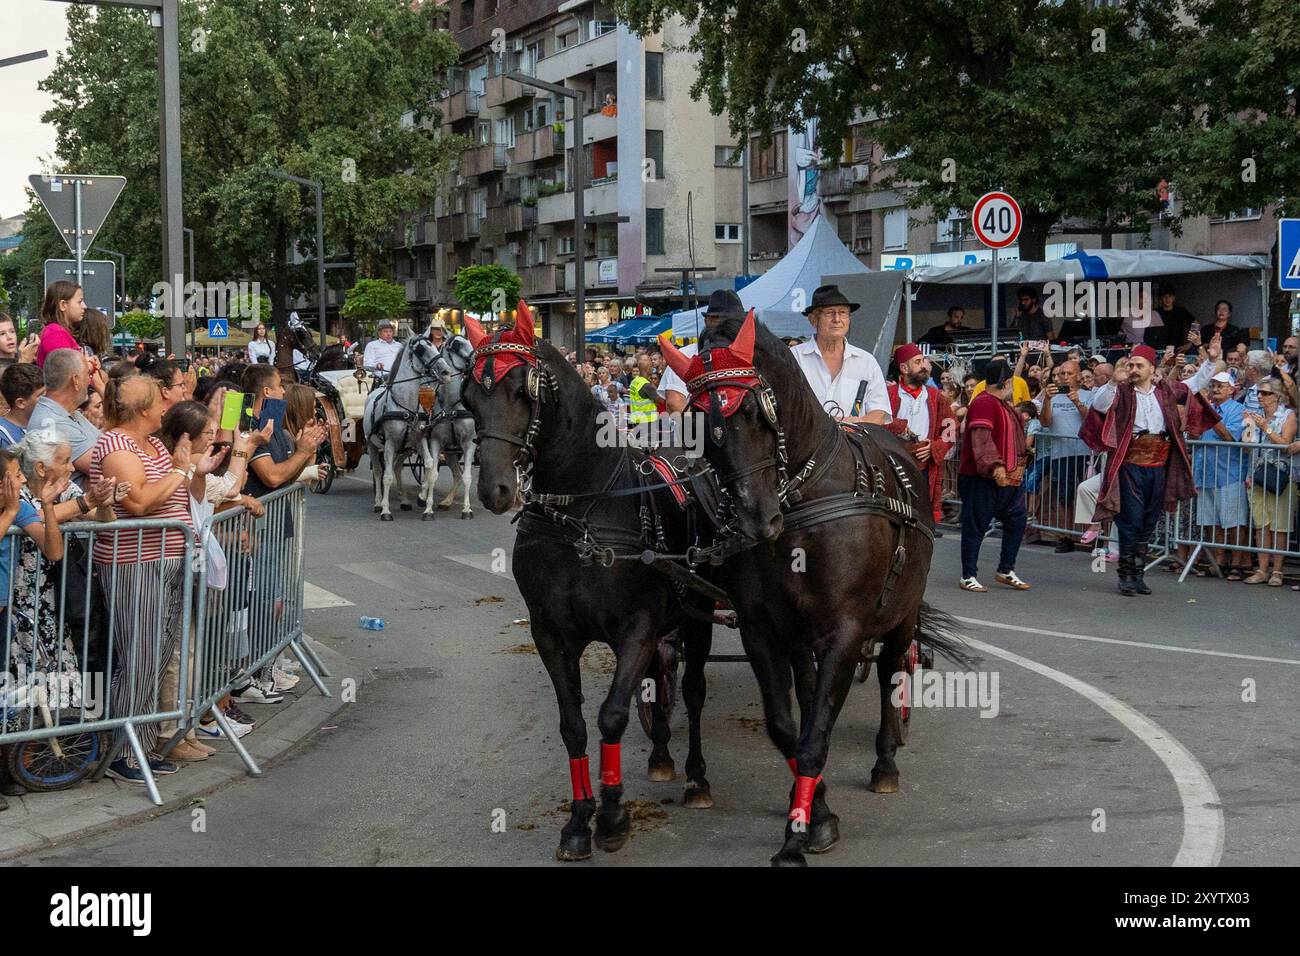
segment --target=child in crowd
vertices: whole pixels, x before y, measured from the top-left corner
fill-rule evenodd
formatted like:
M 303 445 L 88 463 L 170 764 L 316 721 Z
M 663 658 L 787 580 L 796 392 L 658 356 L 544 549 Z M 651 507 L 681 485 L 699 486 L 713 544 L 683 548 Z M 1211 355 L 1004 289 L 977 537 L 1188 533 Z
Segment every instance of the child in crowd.
M 1033 463 L 1026 470 L 1023 486 L 1026 496 L 1027 513 L 1031 516 L 1035 514 L 1038 501 L 1037 491 L 1043 467 L 1043 461 L 1035 458 L 1035 445 L 1036 435 L 1042 430 L 1042 424 L 1039 420 L 1038 407 L 1033 401 L 1023 401 L 1015 406 L 1025 429 L 1027 460 Z

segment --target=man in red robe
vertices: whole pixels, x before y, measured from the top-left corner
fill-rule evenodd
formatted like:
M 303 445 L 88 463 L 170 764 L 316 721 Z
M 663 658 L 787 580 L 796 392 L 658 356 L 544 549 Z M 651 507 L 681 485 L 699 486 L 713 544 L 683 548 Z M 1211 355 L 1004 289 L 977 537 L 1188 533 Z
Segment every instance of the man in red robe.
M 957 437 L 957 423 L 949 402 L 940 390 L 929 383 L 932 372 L 930 361 L 916 345 L 908 343 L 897 347 L 894 357 L 899 369 L 898 381 L 886 384 L 893 419 L 886 427 L 904 440 L 926 477 L 935 522 L 941 521 L 942 503 L 942 483 L 944 462 Z
M 1108 452 L 1107 466 L 1093 522 L 1113 520 L 1119 536 L 1118 591 L 1125 596 L 1152 593 L 1143 578 L 1148 544 L 1162 512 L 1171 512 L 1196 494 L 1190 458 L 1180 426 L 1179 405 L 1186 405 L 1185 430 L 1194 439 L 1218 423 L 1219 417 L 1199 393 L 1209 382 L 1222 349 L 1217 335 L 1207 349 L 1209 359 L 1184 383 L 1157 376 L 1155 351 L 1148 345 L 1136 345 L 1129 358 L 1118 363 L 1112 381 L 1097 391 L 1079 436 L 1097 453 Z

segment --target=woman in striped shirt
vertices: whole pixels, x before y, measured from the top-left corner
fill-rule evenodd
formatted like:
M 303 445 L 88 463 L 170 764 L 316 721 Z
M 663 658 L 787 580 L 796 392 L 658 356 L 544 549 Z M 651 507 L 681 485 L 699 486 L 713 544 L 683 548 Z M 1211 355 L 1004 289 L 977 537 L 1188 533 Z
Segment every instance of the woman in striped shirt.
M 113 653 L 116 664 L 110 690 L 112 717 L 134 716 L 174 708 L 176 702 L 159 700 L 159 680 L 179 641 L 183 605 L 186 545 L 181 530 L 150 529 L 96 535 L 92 555 L 109 595 L 114 634 Z M 164 405 L 156 378 L 137 375 L 110 382 L 105 397 L 106 430 L 92 449 L 92 482 L 104 475 L 131 485 L 131 491 L 115 508 L 119 519 L 169 519 L 194 530 L 189 503 L 191 495 L 203 500 L 207 476 L 225 456 L 224 448 L 191 460 L 190 438 L 183 436 L 171 454 L 155 434 L 161 426 Z M 124 781 L 142 783 L 146 780 L 123 738 L 121 749 L 107 773 Z M 135 726 L 146 754 L 156 747 L 159 729 L 156 723 Z M 153 773 L 174 773 L 177 767 L 173 762 L 149 758 Z

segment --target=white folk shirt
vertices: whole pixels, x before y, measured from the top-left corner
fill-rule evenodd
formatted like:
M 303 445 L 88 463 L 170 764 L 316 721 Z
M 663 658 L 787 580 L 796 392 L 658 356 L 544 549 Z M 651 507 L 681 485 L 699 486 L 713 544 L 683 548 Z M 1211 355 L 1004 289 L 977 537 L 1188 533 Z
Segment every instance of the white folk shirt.
M 1148 432 L 1155 435 L 1166 432 L 1166 422 L 1156 395 L 1154 379 L 1149 389 L 1146 393 L 1135 387 L 1134 391 L 1136 399 L 1133 433 Z M 1196 373 L 1184 382 L 1190 392 L 1198 392 L 1208 385 L 1211 378 L 1215 372 L 1215 363 L 1207 361 L 1200 367 Z M 1112 404 L 1117 384 L 1113 380 L 1098 391 L 1091 405 L 1101 414 L 1105 414 Z
M 845 418 L 854 416 L 853 408 L 860 383 L 865 380 L 867 384 L 860 409 L 856 414 L 860 416 L 875 411 L 883 411 L 887 422 L 890 416 L 890 404 L 883 374 L 877 361 L 871 353 L 845 342 L 843 360 L 839 374 L 833 379 L 815 337 L 809 341 L 794 347 L 792 352 L 819 401 L 832 417 Z
M 395 339 L 387 342 L 380 338 L 376 338 L 366 345 L 363 355 L 363 365 L 367 368 L 391 371 L 397 356 L 403 346 Z
M 908 430 L 922 440 L 928 440 L 930 427 L 929 412 L 928 389 L 923 385 L 915 399 L 900 383 L 898 387 L 899 407 L 895 419 L 907 422 Z
M 669 367 L 665 366 L 661 376 L 659 388 L 660 392 L 674 391 L 685 397 L 688 396 L 687 387 L 681 378 Z M 680 349 L 682 355 L 689 358 L 695 356 L 698 351 L 698 344 L 688 344 Z

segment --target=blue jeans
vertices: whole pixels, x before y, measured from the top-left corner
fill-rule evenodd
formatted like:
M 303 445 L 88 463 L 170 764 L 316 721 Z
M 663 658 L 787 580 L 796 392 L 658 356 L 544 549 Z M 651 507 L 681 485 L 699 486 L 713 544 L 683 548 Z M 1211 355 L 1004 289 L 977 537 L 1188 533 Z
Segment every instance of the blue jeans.
M 962 505 L 961 518 L 961 543 L 962 577 L 976 577 L 978 557 L 983 539 L 995 518 L 1002 523 L 1002 537 L 998 573 L 1006 573 L 1013 571 L 1027 521 L 1027 513 L 1024 489 L 1019 486 L 1000 487 L 991 479 L 970 475 L 958 475 L 959 492 Z

